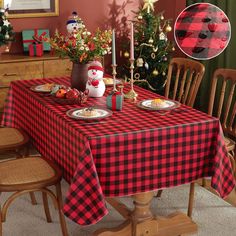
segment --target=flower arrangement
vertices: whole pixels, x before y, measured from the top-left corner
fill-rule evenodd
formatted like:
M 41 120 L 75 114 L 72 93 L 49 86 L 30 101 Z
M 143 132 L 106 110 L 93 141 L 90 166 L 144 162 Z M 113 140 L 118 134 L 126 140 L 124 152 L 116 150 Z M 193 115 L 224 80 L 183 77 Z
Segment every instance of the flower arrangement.
M 98 28 L 94 34 L 90 33 L 84 26 L 71 34 L 65 36 L 57 31 L 55 32 L 54 36 L 50 38 L 46 38 L 45 41 L 49 42 L 52 48 L 58 56 L 63 57 L 69 57 L 72 62 L 82 64 L 86 64 L 91 61 L 98 59 L 107 54 L 110 54 L 111 49 L 110 45 L 112 38 L 112 30 L 107 30 L 103 31 Z

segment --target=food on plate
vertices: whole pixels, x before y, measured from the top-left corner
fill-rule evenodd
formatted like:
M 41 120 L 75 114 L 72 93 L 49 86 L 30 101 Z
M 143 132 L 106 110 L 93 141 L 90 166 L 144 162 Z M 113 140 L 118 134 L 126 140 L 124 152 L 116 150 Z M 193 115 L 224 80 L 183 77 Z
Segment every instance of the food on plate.
M 66 99 L 74 99 L 79 97 L 79 91 L 77 89 L 73 88 L 74 89 L 69 89 L 71 90 L 67 91 L 65 98 L 66 96 Z
M 67 92 L 68 91 L 64 88 L 62 88 L 58 90 L 55 95 L 57 98 L 64 98 Z
M 166 107 L 166 101 L 162 99 L 158 98 L 154 99 L 151 101 L 151 107 L 156 108 L 162 108 Z
M 103 80 L 106 86 L 107 85 L 113 84 L 113 78 L 103 78 Z
M 41 89 L 47 91 L 51 91 L 51 90 L 54 85 L 54 83 L 45 83 L 47 84 L 43 84 L 41 87 Z
M 97 112 L 94 108 L 90 107 L 88 108 L 84 108 L 82 111 L 82 115 L 88 117 L 96 116 L 97 114 Z

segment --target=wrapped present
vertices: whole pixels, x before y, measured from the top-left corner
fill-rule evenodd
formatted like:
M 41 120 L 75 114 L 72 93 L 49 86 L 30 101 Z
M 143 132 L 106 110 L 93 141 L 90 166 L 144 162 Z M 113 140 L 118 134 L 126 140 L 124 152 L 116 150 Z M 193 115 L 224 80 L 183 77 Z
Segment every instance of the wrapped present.
M 107 107 L 112 110 L 122 110 L 123 100 L 123 93 L 122 93 L 118 91 L 116 92 L 112 91 L 111 94 L 108 95 L 106 100 L 107 104 Z
M 28 46 L 29 50 L 29 56 L 39 56 L 39 57 L 43 55 L 43 44 L 41 43 L 34 43 L 36 42 L 32 43 Z
M 23 30 L 22 32 L 23 44 L 23 48 L 24 52 L 28 52 L 29 50 L 29 45 L 33 43 L 42 43 L 43 47 L 43 51 L 50 51 L 50 44 L 47 42 L 43 41 L 43 37 L 49 37 L 49 30 L 47 29 L 33 29 L 31 30 Z

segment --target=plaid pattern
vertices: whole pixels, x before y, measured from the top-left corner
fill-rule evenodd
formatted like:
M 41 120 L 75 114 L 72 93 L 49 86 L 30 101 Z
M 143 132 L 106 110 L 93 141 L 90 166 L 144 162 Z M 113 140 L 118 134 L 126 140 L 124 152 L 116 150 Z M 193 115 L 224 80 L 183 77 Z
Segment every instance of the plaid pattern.
M 20 81 L 13 82 L 9 92 L 7 105 L 4 110 L 3 125 L 23 128 L 31 136 L 35 146 L 43 156 L 53 159 L 64 171 L 64 177 L 70 184 L 64 207 L 65 214 L 71 219 L 81 225 L 87 225 L 95 223 L 108 213 L 105 202 L 105 197 L 131 195 L 137 193 L 175 186 L 191 182 L 202 177 L 212 176 L 212 187 L 223 197 L 227 196 L 234 187 L 235 183 L 231 171 L 231 167 L 223 141 L 221 127 L 218 120 L 192 108 L 182 105 L 175 110 L 164 115 L 154 111 L 141 110 L 133 102 L 125 101 L 122 111 L 114 111 L 112 116 L 104 119 L 101 123 L 88 125 L 88 121 L 72 119 L 66 115 L 66 111 L 72 108 L 79 107 L 78 105 L 62 105 L 57 103 L 52 99 L 44 94 L 31 91 L 29 87 L 33 85 L 49 82 L 54 82 L 69 85 L 69 77 L 61 78 Z M 158 95 L 135 86 L 139 100 L 158 97 Z M 89 98 L 86 106 L 98 105 L 106 108 L 106 98 Z M 106 96 L 108 93 L 111 88 L 107 88 Z
M 206 59 L 211 58 L 216 56 L 224 50 L 229 42 L 231 30 L 230 24 L 227 17 L 223 11 L 213 5 L 206 3 L 200 3 L 191 6 L 184 10 L 178 18 L 175 25 L 175 34 L 176 42 L 182 51 L 191 57 L 199 59 Z

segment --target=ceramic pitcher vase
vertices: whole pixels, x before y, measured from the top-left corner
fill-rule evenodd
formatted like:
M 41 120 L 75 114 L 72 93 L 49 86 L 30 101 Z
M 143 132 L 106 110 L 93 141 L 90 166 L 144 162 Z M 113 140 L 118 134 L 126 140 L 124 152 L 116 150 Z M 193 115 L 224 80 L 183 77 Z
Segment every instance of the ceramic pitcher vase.
M 86 84 L 88 79 L 88 64 L 83 64 L 73 63 L 71 75 L 71 87 L 74 88 L 78 89 L 80 91 L 84 92 L 86 88 Z

